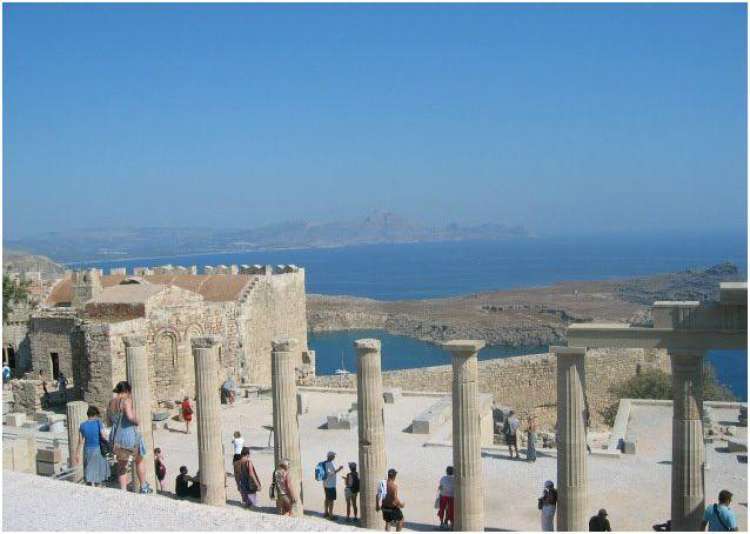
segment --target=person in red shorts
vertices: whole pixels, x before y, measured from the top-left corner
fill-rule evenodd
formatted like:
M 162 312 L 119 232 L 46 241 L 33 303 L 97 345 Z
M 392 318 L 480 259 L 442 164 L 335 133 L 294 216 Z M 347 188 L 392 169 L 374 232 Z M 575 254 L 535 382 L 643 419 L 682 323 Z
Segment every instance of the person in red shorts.
M 439 494 L 439 505 L 438 516 L 440 520 L 440 529 L 452 528 L 454 519 L 454 470 L 452 466 L 446 467 L 446 475 L 440 479 L 438 490 Z
M 190 424 L 192 420 L 193 414 L 193 409 L 190 403 L 189 397 L 186 396 L 181 404 L 181 414 L 186 424 L 186 433 L 190 433 Z

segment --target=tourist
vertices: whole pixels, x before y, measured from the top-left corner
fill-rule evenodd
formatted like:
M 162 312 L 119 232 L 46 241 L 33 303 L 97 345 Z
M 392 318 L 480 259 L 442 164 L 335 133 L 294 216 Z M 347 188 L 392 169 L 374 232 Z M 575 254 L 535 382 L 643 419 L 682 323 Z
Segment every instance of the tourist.
M 535 462 L 537 458 L 536 451 L 535 443 L 536 437 L 536 422 L 534 416 L 529 416 L 528 420 L 528 424 L 526 429 L 527 443 L 527 461 L 531 462 Z
M 186 424 L 186 429 L 185 433 L 190 433 L 190 424 L 192 420 L 193 414 L 193 409 L 190 402 L 189 397 L 185 396 L 180 406 L 181 415 Z
M 239 459 L 234 462 L 234 470 L 235 480 L 243 502 L 246 506 L 251 507 L 257 506 L 257 493 L 261 488 L 260 481 L 254 466 L 250 458 L 250 451 L 249 447 L 242 447 Z
M 517 432 L 520 426 L 520 422 L 516 416 L 514 411 L 510 411 L 507 419 L 506 436 L 506 441 L 508 445 L 510 457 L 513 458 L 513 450 L 515 447 L 515 458 L 520 459 L 517 444 Z
M 6 384 L 10 381 L 11 377 L 11 370 L 6 361 L 3 365 L 2 372 L 2 379 L 4 384 Z
M 271 497 L 276 499 L 278 512 L 281 515 L 292 516 L 292 506 L 296 503 L 297 497 L 292 486 L 289 482 L 289 460 L 283 459 L 279 464 L 273 475 L 273 480 L 271 492 Z
M 181 499 L 188 498 L 195 498 L 200 499 L 201 496 L 200 491 L 200 484 L 198 476 L 194 477 L 189 477 L 187 467 L 183 465 L 179 469 L 180 473 L 175 480 L 175 493 L 177 497 Z
M 46 378 L 43 370 L 39 370 L 39 379 L 42 383 L 43 392 L 42 405 L 42 409 L 48 409 L 51 404 L 51 400 L 49 392 L 47 386 Z
M 142 436 L 137 429 L 139 422 L 133 406 L 131 385 L 126 381 L 120 381 L 113 390 L 115 397 L 109 402 L 108 417 L 112 428 L 110 436 L 110 441 L 117 461 L 118 471 L 118 479 L 122 490 L 127 490 L 128 477 L 127 468 L 130 457 L 134 458 L 137 475 L 141 485 L 141 493 L 151 493 L 153 490 L 146 480 L 145 469 L 143 458 L 146 453 L 146 447 Z M 145 424 L 151 424 L 150 420 Z
M 351 511 L 353 511 L 353 520 L 357 522 L 358 514 L 357 500 L 360 489 L 360 482 L 357 470 L 357 466 L 355 462 L 351 462 L 348 464 L 350 471 L 344 476 L 345 484 L 345 495 L 347 507 L 347 512 L 346 521 L 350 522 Z
M 239 431 L 235 431 L 233 437 L 232 443 L 233 449 L 233 463 L 238 461 L 241 456 L 241 452 L 244 446 L 244 440 L 241 436 L 241 434 Z
M 438 514 L 441 529 L 448 528 L 452 528 L 454 519 L 454 487 L 455 479 L 453 466 L 446 467 L 446 474 L 440 478 L 438 490 L 439 495 Z
M 58 390 L 61 394 L 64 404 L 67 404 L 67 379 L 62 371 L 61 373 L 60 371 L 58 379 Z
M 83 468 L 84 478 L 87 483 L 93 486 L 101 484 L 109 478 L 110 474 L 110 469 L 107 459 L 102 455 L 100 444 L 102 438 L 106 439 L 106 435 L 103 428 L 100 418 L 100 411 L 94 406 L 89 406 L 87 413 L 88 420 L 80 424 L 79 429 L 80 435 L 73 460 L 73 465 L 78 465 L 81 460 L 81 450 L 83 447 Z
M 236 384 L 234 380 L 230 375 L 222 385 L 221 391 L 222 395 L 222 402 L 227 402 L 230 406 L 234 404 L 236 396 Z
M 324 465 L 325 471 L 325 477 L 323 481 L 324 492 L 325 494 L 324 508 L 325 512 L 324 517 L 331 520 L 335 520 L 333 513 L 334 504 L 337 497 L 336 489 L 337 479 L 336 474 L 343 469 L 343 465 L 337 468 L 334 463 L 334 460 L 336 455 L 334 451 L 329 451 L 327 455 L 327 460 Z
M 584 426 L 585 432 L 584 432 L 586 447 L 588 454 L 592 454 L 592 451 L 588 441 L 588 435 L 590 430 L 591 422 L 590 413 L 587 406 L 583 412 L 584 422 Z
M 541 519 L 542 531 L 554 531 L 554 518 L 556 510 L 557 500 L 557 492 L 552 481 L 549 480 L 545 482 L 545 486 L 542 497 L 539 498 L 538 506 L 541 511 Z
M 724 489 L 719 492 L 718 499 L 719 502 L 706 507 L 701 526 L 701 530 L 705 530 L 707 525 L 709 531 L 738 531 L 737 523 L 734 511 L 729 508 L 733 495 L 730 491 Z
M 405 504 L 398 496 L 398 485 L 396 482 L 397 471 L 392 468 L 387 473 L 387 477 L 385 496 L 383 497 L 381 506 L 383 519 L 385 523 L 385 531 L 390 531 L 390 526 L 395 526 L 396 531 L 401 531 L 404 523 L 404 517 L 402 511 Z
M 162 452 L 160 448 L 154 448 L 154 463 L 157 487 L 157 491 L 163 491 L 163 482 L 166 476 L 167 470 L 164 461 Z
M 589 523 L 589 531 L 611 531 L 611 528 L 606 509 L 599 509 L 598 514 L 590 518 Z

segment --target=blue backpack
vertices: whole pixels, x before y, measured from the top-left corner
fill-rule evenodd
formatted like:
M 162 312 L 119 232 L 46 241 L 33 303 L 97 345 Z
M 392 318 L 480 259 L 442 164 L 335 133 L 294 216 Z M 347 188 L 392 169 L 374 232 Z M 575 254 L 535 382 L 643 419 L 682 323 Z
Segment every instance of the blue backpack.
M 316 465 L 315 472 L 315 480 L 318 481 L 323 481 L 326 477 L 326 466 L 325 468 L 326 461 L 321 461 Z

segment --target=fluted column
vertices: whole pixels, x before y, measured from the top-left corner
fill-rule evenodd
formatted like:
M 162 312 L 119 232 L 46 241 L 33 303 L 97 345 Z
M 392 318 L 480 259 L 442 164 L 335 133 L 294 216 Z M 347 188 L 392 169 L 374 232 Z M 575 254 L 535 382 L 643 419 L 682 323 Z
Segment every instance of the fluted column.
M 196 394 L 196 409 L 201 495 L 201 502 L 216 506 L 223 506 L 226 502 L 225 474 L 223 452 L 221 440 L 222 436 L 220 413 L 220 395 L 218 379 L 218 339 L 213 336 L 195 337 L 191 341 L 195 366 Z
M 671 511 L 672 531 L 695 531 L 700 530 L 705 504 L 703 473 L 704 461 L 704 443 L 702 415 L 703 393 L 703 352 L 676 352 L 670 351 L 672 369 L 673 391 L 672 479 Z
M 154 447 L 152 415 L 152 397 L 149 379 L 148 359 L 146 349 L 145 336 L 126 336 L 124 340 L 126 351 L 126 367 L 127 377 L 132 389 L 133 408 L 139 422 L 138 429 L 143 438 L 147 453 L 143 457 L 146 465 L 145 474 L 146 481 L 153 489 L 155 485 L 155 471 L 153 467 L 153 451 Z M 135 475 L 133 481 L 136 492 L 140 490 L 140 482 Z
M 297 491 L 297 501 L 292 508 L 292 515 L 301 517 L 303 513 L 302 492 L 302 472 L 300 442 L 296 400 L 296 372 L 295 367 L 299 357 L 296 340 L 289 338 L 280 338 L 272 341 L 272 382 L 273 404 L 274 452 L 275 467 L 284 459 L 289 460 L 289 477 L 290 483 Z
M 481 428 L 478 401 L 478 385 L 477 354 L 485 345 L 484 341 L 468 340 L 458 340 L 444 343 L 444 347 L 452 353 L 453 369 L 452 397 L 453 423 L 453 457 L 455 481 L 454 488 L 454 522 L 456 531 L 484 531 L 484 499 L 481 454 Z
M 581 347 L 551 347 L 551 351 L 557 354 L 557 403 L 558 449 L 557 463 L 558 485 L 557 531 L 587 531 L 587 507 L 588 489 L 584 391 L 585 383 L 585 357 L 586 349 Z
M 379 529 L 382 525 L 382 519 L 376 509 L 376 495 L 379 483 L 386 475 L 387 466 L 386 461 L 384 423 L 384 407 L 381 368 L 381 342 L 375 339 L 359 339 L 354 344 L 358 356 L 357 385 L 358 434 L 359 441 L 360 503 L 362 527 L 370 529 Z
M 73 462 L 77 446 L 80 439 L 80 425 L 87 420 L 88 403 L 81 401 L 73 401 L 67 403 L 66 407 L 69 453 L 69 466 L 73 468 Z M 80 468 L 75 477 L 75 482 L 81 481 L 83 474 L 83 458 L 81 458 Z

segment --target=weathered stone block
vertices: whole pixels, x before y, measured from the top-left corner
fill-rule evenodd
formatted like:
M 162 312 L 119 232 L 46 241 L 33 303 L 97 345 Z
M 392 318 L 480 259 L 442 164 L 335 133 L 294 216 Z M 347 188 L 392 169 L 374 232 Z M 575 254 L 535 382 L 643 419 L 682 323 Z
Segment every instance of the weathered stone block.
M 636 448 L 637 440 L 635 439 L 625 439 L 623 442 L 623 453 L 626 454 L 636 454 Z
M 53 433 L 67 433 L 66 423 L 64 419 L 60 420 L 56 420 L 48 425 L 48 432 Z
M 39 410 L 41 411 L 36 411 L 34 414 L 34 420 L 38 422 L 47 423 L 48 423 L 48 417 L 54 413 L 50 411 Z
M 347 430 L 352 428 L 352 422 L 349 414 L 341 413 L 336 415 L 329 415 L 327 418 L 327 429 L 331 430 L 342 429 L 347 429 Z
M 53 463 L 57 463 L 62 462 L 62 449 L 58 448 L 51 449 L 39 449 L 37 452 L 37 461 L 44 462 Z
M 747 443 L 742 442 L 736 439 L 727 439 L 727 448 L 729 452 L 746 452 L 748 448 L 747 447 Z
M 411 432 L 417 434 L 429 434 L 433 432 L 440 426 L 446 422 L 447 418 L 451 415 L 452 409 L 452 402 L 451 397 L 444 397 L 421 413 L 412 421 Z
M 15 412 L 9 414 L 5 416 L 4 423 L 9 426 L 18 427 L 23 426 L 26 421 L 26 413 Z
M 62 463 L 52 463 L 37 461 L 37 474 L 44 476 L 51 476 L 56 474 L 61 471 L 62 467 Z
M 397 388 L 386 388 L 383 392 L 383 399 L 386 404 L 392 404 L 400 400 L 402 396 L 402 392 L 401 388 Z

